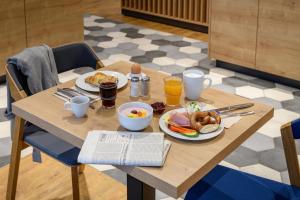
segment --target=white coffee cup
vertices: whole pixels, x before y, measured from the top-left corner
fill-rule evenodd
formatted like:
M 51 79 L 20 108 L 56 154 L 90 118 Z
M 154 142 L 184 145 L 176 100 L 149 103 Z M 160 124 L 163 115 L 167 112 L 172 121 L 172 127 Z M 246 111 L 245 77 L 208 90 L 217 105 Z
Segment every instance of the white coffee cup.
M 71 98 L 69 102 L 65 102 L 64 107 L 67 110 L 71 110 L 76 117 L 79 118 L 83 117 L 86 114 L 89 107 L 90 99 L 86 96 L 78 96 Z
M 190 100 L 198 100 L 198 99 L 203 91 L 205 89 L 211 86 L 212 82 L 212 79 L 210 78 L 205 77 L 204 73 L 202 71 L 198 70 L 187 70 L 183 72 L 183 77 L 185 94 L 186 98 Z M 207 79 L 208 83 L 206 86 L 204 82 L 205 82 Z

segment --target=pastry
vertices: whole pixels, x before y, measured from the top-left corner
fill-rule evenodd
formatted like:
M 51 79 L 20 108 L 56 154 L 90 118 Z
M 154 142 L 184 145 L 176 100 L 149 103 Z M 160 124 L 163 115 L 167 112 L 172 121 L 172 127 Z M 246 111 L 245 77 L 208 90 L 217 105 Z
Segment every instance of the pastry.
M 194 112 L 191 117 L 191 124 L 192 128 L 198 131 L 200 131 L 203 127 L 204 126 L 210 124 L 219 124 L 221 123 L 221 119 L 220 114 L 219 116 L 217 112 L 202 112 L 198 111 L 200 112 Z
M 108 75 L 109 76 L 107 76 L 101 81 L 99 82 L 106 83 L 117 83 L 118 79 L 116 77 Z
M 108 76 L 106 75 L 105 74 L 101 72 L 98 72 L 96 73 L 92 76 L 87 76 L 89 77 L 85 78 L 85 82 L 96 86 L 99 86 L 100 82 Z
M 191 117 L 191 124 L 192 128 L 198 131 L 203 127 L 203 125 L 207 124 L 209 121 L 209 117 L 208 112 L 204 112 L 198 111 L 199 112 L 194 112 Z

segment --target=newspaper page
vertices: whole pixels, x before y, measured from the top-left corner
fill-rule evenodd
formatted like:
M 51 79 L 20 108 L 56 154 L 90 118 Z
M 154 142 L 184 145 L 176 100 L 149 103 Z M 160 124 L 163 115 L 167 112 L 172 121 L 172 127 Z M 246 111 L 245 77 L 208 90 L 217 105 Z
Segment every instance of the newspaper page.
M 126 132 L 108 131 L 90 131 L 83 145 L 80 153 L 78 158 L 78 162 L 82 163 L 91 164 L 102 164 L 121 165 L 144 166 L 162 166 L 164 162 L 167 152 L 170 147 L 170 141 L 165 145 L 163 133 Z

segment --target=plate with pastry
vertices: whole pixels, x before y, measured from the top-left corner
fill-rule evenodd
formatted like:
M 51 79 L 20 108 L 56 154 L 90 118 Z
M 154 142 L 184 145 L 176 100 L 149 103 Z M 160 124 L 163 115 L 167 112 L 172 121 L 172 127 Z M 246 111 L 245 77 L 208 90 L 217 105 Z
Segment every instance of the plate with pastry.
M 186 108 L 180 108 L 178 109 L 172 110 L 162 115 L 159 121 L 160 128 L 167 134 L 173 137 L 184 140 L 190 140 L 194 141 L 207 140 L 218 136 L 223 133 L 224 129 L 224 125 L 222 122 L 221 116 L 216 112 L 213 111 L 211 112 L 202 111 L 188 112 Z
M 126 85 L 128 81 L 127 77 L 123 74 L 118 72 L 112 71 L 94 71 L 92 72 L 91 72 L 84 74 L 77 78 L 76 82 L 76 86 L 77 86 L 82 89 L 91 92 L 99 92 L 99 85 L 102 81 L 111 82 L 117 82 L 118 86 L 118 89 L 122 88 Z

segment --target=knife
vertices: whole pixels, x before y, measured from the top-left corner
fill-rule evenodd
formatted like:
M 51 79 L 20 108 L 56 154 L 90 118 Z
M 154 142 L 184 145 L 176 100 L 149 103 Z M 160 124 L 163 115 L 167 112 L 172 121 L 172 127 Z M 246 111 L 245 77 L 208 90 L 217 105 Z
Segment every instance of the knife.
M 67 101 L 70 101 L 70 98 L 66 96 L 61 94 L 62 93 L 55 92 L 54 94 L 62 98 Z
M 223 113 L 237 110 L 242 109 L 248 108 L 254 106 L 254 103 L 244 103 L 246 104 L 242 104 L 232 105 L 228 106 L 214 109 L 208 110 L 209 112 L 214 111 Z
M 63 88 L 58 90 L 63 90 L 64 91 L 73 93 L 79 95 L 87 96 L 91 101 L 95 100 L 98 98 L 94 98 L 87 95 L 82 92 L 72 88 Z
M 90 100 L 90 102 L 91 104 L 95 102 L 100 100 L 100 98 L 97 98 L 91 97 L 81 92 L 76 90 L 77 89 L 67 88 L 58 89 L 60 88 L 56 89 L 59 91 L 63 91 L 73 94 L 77 96 L 80 95 L 88 97 Z

